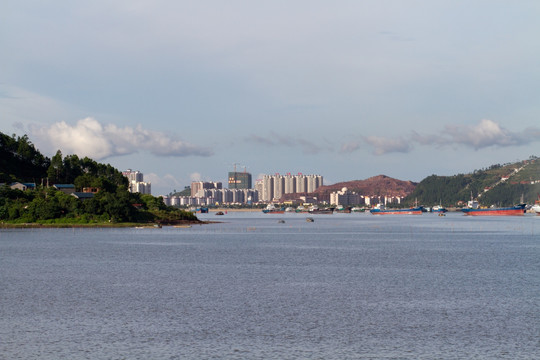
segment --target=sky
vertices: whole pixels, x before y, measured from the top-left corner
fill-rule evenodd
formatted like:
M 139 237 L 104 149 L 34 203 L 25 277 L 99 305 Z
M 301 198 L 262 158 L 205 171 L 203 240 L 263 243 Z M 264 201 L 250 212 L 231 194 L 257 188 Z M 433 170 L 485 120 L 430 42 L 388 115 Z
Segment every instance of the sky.
M 51 157 L 60 149 L 63 155 L 87 156 L 120 169 L 140 170 L 151 184 L 153 195 L 164 195 L 189 185 L 194 180 L 226 182 L 229 170 L 248 171 L 256 178 L 262 174 L 297 173 L 323 175 L 325 184 L 364 179 L 379 175 L 418 182 L 430 175 L 453 175 L 540 155 L 540 2 L 524 0 L 513 2 L 495 0 L 449 1 L 355 0 L 223 1 L 141 0 L 93 1 L 58 0 L 53 2 L 5 0 L 0 6 L 0 132 L 27 136 L 44 155 Z

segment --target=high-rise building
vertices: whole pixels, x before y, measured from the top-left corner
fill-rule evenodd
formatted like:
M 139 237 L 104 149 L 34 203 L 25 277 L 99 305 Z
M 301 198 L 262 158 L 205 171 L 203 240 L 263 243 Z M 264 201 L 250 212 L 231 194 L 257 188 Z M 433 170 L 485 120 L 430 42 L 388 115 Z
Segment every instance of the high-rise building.
M 147 183 L 143 181 L 143 174 L 139 171 L 133 171 L 129 169 L 121 173 L 129 180 L 128 190 L 132 193 L 151 194 L 151 183 Z
M 252 177 L 250 173 L 244 172 L 229 172 L 228 175 L 228 188 L 231 189 L 251 189 L 252 187 Z
M 319 187 L 323 185 L 323 177 L 319 175 L 304 175 L 299 172 L 298 175 L 292 175 L 289 173 L 286 175 L 277 174 L 273 175 L 264 175 L 262 179 L 258 180 L 257 184 L 259 192 L 259 200 L 268 202 L 273 200 L 280 199 L 285 194 L 314 192 Z
M 201 190 L 214 189 L 221 189 L 222 187 L 222 183 L 220 182 L 209 182 L 197 181 L 191 183 L 191 196 L 194 197 L 201 197 L 203 196 L 199 194 Z

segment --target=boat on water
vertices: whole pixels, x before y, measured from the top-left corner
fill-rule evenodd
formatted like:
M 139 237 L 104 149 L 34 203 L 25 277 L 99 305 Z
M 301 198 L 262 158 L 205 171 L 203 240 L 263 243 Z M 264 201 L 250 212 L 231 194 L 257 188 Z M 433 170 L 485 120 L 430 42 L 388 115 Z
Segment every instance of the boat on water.
M 534 205 L 531 206 L 531 210 L 537 214 L 538 215 L 540 215 L 540 195 L 538 195 L 538 199 L 536 200 Z
M 437 205 L 432 207 L 431 211 L 435 213 L 446 213 L 448 210 L 440 205 Z
M 209 211 L 210 210 L 206 207 L 201 207 L 196 210 L 199 213 L 208 213 Z
M 465 215 L 474 216 L 502 216 L 515 215 L 519 216 L 524 214 L 526 210 L 526 204 L 521 204 L 508 207 L 500 207 L 480 208 L 482 207 L 474 208 L 465 208 L 461 210 Z
M 325 208 L 321 209 L 317 207 L 312 207 L 309 211 L 310 214 L 333 214 L 335 208 L 331 207 L 329 208 Z
M 388 209 L 382 204 L 378 204 L 375 208 L 371 209 L 370 208 L 370 213 L 374 215 L 421 215 L 423 212 L 423 207 L 421 206 L 417 206 L 412 208 L 396 209 Z
M 282 208 L 277 208 L 273 205 L 275 204 L 268 204 L 266 208 L 262 210 L 263 213 L 268 214 L 268 213 L 273 214 L 282 214 L 286 211 Z

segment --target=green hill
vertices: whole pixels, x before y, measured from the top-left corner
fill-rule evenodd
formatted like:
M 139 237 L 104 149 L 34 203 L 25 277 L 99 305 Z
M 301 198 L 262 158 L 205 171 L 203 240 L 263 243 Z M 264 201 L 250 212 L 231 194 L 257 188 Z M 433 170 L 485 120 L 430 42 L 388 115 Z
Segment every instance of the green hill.
M 449 176 L 443 176 L 431 175 L 420 182 L 415 189 L 405 200 L 405 204 L 411 204 L 417 201 L 426 206 L 430 206 L 441 203 L 445 206 L 460 206 L 472 197 L 477 199 L 483 205 L 509 206 L 521 202 L 522 196 L 525 203 L 534 203 L 540 192 L 540 159 L 533 156 L 528 160 L 501 165 L 493 165 L 486 169 L 476 170 L 472 173 Z
M 124 223 L 128 222 L 139 223 L 156 223 L 173 224 L 185 221 L 199 221 L 193 214 L 167 206 L 163 203 L 163 199 L 128 191 L 128 180 L 116 169 L 108 164 L 102 164 L 86 157 L 81 159 L 76 155 L 63 156 L 59 150 L 51 159 L 44 156 L 35 148 L 26 135 L 22 137 L 8 136 L 0 132 L 0 183 L 6 184 L 0 188 L 0 222 L 13 224 L 22 223 L 61 224 Z M 54 188 L 52 184 L 74 184 L 75 190 L 79 192 L 87 188 L 94 188 L 94 192 L 81 195 L 75 194 L 78 198 Z M 13 182 L 32 183 L 25 192 L 8 186 Z

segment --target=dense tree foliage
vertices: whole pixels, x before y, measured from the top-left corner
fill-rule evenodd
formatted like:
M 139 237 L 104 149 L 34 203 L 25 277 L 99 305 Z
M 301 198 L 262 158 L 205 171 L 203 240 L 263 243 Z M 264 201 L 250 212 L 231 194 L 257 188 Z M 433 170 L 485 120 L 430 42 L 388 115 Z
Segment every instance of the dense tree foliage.
M 482 205 L 510 206 L 521 202 L 532 203 L 537 199 L 540 192 L 540 183 L 536 183 L 540 178 L 540 161 L 535 157 L 531 157 L 529 162 L 500 165 L 493 165 L 487 169 L 477 170 L 470 174 L 463 174 L 452 176 L 441 176 L 431 175 L 420 182 L 413 193 L 404 200 L 408 206 L 417 200 L 422 205 L 430 206 L 441 203 L 446 206 L 453 206 L 468 201 L 472 197 L 479 200 Z M 502 181 L 502 177 L 509 180 Z
M 0 220 L 21 223 L 46 222 L 54 223 L 63 222 L 69 223 L 108 222 L 167 222 L 171 223 L 184 220 L 197 221 L 196 215 L 164 205 L 162 198 L 128 192 L 128 180 L 116 169 L 108 164 L 102 164 L 86 157 L 81 160 L 76 154 L 63 157 L 60 149 L 50 160 L 37 151 L 27 137 L 10 137 L 0 133 L 0 182 L 8 183 L 0 188 Z M 74 184 L 77 191 L 82 191 L 85 187 L 98 189 L 93 198 L 81 200 L 48 186 L 54 184 Z M 24 191 L 11 189 L 8 184 L 15 181 L 36 183 L 36 189 Z
M 45 174 L 50 164 L 50 160 L 41 154 L 30 141 L 26 135 L 19 137 L 6 135 L 0 132 L 0 182 L 29 181 L 39 181 Z

